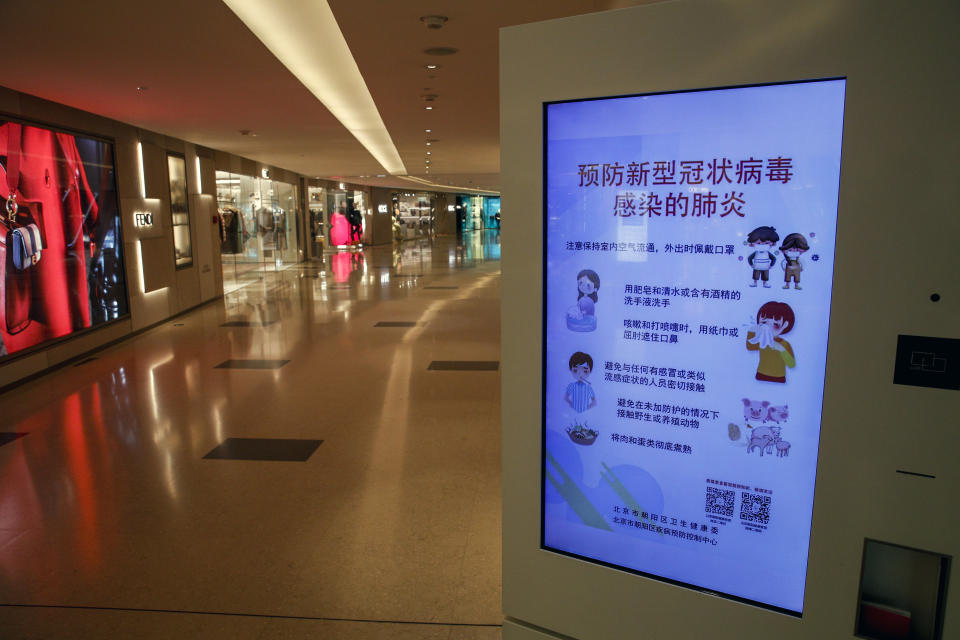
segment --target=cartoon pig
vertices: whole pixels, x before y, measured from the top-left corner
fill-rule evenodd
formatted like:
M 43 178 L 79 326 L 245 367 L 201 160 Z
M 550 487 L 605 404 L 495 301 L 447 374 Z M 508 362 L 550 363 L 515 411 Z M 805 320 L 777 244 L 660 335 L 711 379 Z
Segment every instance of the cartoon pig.
M 768 401 L 757 401 L 746 398 L 741 398 L 744 405 L 744 416 L 746 422 L 764 422 L 767 420 L 769 403 Z
M 770 406 L 766 417 L 765 421 L 769 420 L 778 424 L 782 422 L 786 422 L 789 416 L 788 405 L 784 405 L 780 406 Z
M 788 456 L 790 447 L 791 446 L 789 442 L 783 440 L 779 440 L 775 445 L 777 452 L 777 457 L 784 457 Z

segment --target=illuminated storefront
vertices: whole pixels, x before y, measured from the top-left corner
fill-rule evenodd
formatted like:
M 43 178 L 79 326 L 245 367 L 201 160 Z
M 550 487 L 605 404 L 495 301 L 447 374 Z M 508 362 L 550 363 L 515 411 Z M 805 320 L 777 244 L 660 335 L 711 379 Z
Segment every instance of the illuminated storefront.
M 394 195 L 394 210 L 395 236 L 401 240 L 419 237 L 428 237 L 434 234 L 435 194 L 402 192 Z
M 297 261 L 299 209 L 298 189 L 296 185 L 264 178 L 216 171 L 221 256 L 224 276 L 224 286 L 226 291 L 242 286 L 251 278 L 259 278 L 261 273 L 268 270 L 277 270 Z
M 499 196 L 467 195 L 458 195 L 454 206 L 457 216 L 457 228 L 459 232 L 465 232 L 500 228 L 500 215 L 501 205 Z

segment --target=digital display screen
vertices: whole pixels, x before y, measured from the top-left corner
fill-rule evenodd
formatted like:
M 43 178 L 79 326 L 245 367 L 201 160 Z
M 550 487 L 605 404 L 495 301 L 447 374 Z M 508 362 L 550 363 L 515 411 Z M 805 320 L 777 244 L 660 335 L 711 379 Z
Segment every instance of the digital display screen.
M 44 343 L 118 318 L 129 313 L 123 263 L 121 229 L 117 197 L 113 145 L 105 141 L 0 118 L 0 266 L 0 359 Z
M 545 548 L 797 615 L 802 613 L 820 431 L 838 206 L 845 79 L 827 80 L 549 103 L 545 105 L 545 205 L 542 543 Z

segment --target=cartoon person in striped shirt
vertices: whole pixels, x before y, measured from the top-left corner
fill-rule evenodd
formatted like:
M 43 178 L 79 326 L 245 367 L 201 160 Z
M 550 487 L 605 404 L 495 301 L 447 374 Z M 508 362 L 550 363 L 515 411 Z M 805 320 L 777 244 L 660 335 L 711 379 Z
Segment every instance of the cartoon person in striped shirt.
M 565 400 L 576 412 L 581 413 L 596 406 L 597 403 L 592 385 L 587 380 L 593 368 L 593 360 L 590 355 L 582 352 L 576 352 L 570 357 L 569 365 L 574 381 L 566 386 Z

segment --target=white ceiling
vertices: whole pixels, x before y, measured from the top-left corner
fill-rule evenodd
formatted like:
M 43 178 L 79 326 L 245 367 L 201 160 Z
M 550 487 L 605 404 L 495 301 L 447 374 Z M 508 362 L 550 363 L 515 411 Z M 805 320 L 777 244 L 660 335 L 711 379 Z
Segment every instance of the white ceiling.
M 42 2 L 35 0 L 3 0 L 2 12 L 6 58 L 0 85 L 145 128 L 311 176 L 336 178 L 360 183 L 410 187 L 412 183 L 396 177 L 376 178 L 386 171 L 220 0 L 167 0 L 160 2 L 113 0 Z M 443 184 L 497 191 L 499 186 L 498 28 L 506 26 L 644 3 L 651 0 L 459 0 L 328 0 L 384 122 L 409 174 Z M 436 14 L 449 16 L 444 28 L 428 30 L 418 18 Z M 425 54 L 424 49 L 441 46 L 459 48 L 457 54 L 439 57 Z M 425 174 L 426 149 L 432 150 L 430 175 Z M 427 93 L 438 96 L 430 104 L 421 97 Z M 441 65 L 435 72 L 424 68 L 429 62 Z M 428 137 L 437 140 L 428 147 L 424 144 Z

